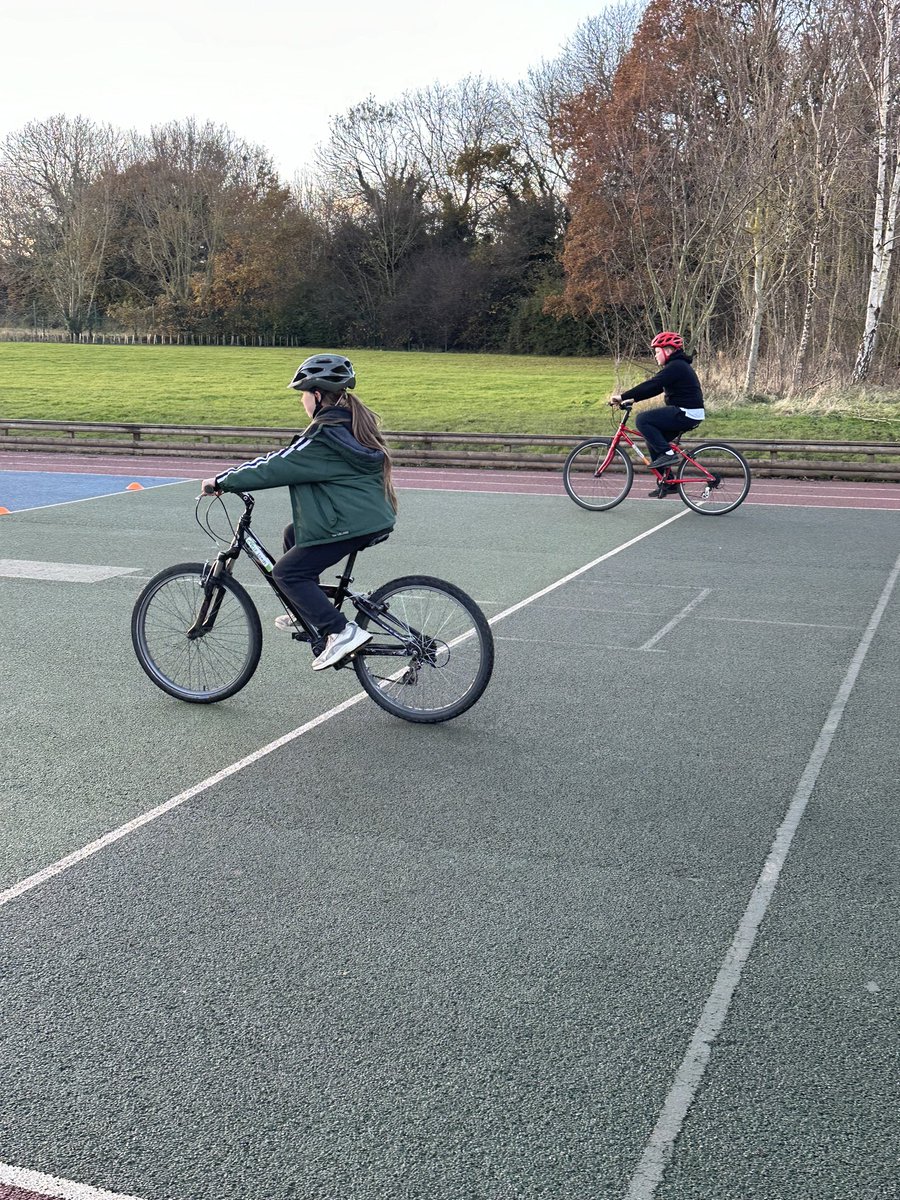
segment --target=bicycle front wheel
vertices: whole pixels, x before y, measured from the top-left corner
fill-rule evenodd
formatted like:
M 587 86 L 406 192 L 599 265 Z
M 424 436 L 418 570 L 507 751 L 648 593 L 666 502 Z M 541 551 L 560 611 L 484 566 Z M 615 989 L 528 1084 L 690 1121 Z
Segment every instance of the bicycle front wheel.
M 563 470 L 564 485 L 569 496 L 580 506 L 591 511 L 607 511 L 623 501 L 631 488 L 633 479 L 633 466 L 627 454 L 618 445 L 607 467 L 600 469 L 608 453 L 612 438 L 598 438 L 586 441 L 573 449 L 566 460 Z
M 688 451 L 693 462 L 682 459 L 677 478 L 678 490 L 682 501 L 695 512 L 705 515 L 723 515 L 734 510 L 742 503 L 750 490 L 751 476 L 749 464 L 742 455 L 727 445 L 707 443 Z
M 437 723 L 457 717 L 471 707 L 482 695 L 493 672 L 494 644 L 490 626 L 477 604 L 457 586 L 428 576 L 408 576 L 383 585 L 358 604 L 357 624 L 373 633 L 373 639 L 352 660 L 360 684 L 373 700 L 393 715 L 416 723 Z
M 136 601 L 132 617 L 132 641 L 138 661 L 151 680 L 165 692 L 186 702 L 209 703 L 228 698 L 246 685 L 256 669 L 261 654 L 262 632 L 258 613 L 246 590 L 235 580 L 224 574 L 210 584 L 204 584 L 205 565 L 179 564 L 160 572 L 147 584 Z

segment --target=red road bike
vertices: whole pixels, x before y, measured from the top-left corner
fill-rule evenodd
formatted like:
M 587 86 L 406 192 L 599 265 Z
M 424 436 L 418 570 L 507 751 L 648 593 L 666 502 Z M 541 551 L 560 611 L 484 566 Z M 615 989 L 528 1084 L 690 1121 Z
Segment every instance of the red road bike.
M 680 435 L 669 445 L 678 455 L 674 468 L 652 469 L 657 481 L 656 496 L 662 497 L 676 492 L 689 508 L 702 515 L 723 515 L 740 506 L 750 490 L 751 475 L 748 462 L 740 453 L 723 443 L 705 442 L 688 451 L 680 447 Z M 650 460 L 632 439 L 643 439 L 638 431 L 627 427 L 626 421 L 634 403 L 627 400 L 620 405 L 624 413 L 614 436 L 589 439 L 574 448 L 564 464 L 564 482 L 567 493 L 578 505 L 590 511 L 608 511 L 622 502 L 630 491 L 634 478 L 634 467 L 624 442 L 648 468 Z

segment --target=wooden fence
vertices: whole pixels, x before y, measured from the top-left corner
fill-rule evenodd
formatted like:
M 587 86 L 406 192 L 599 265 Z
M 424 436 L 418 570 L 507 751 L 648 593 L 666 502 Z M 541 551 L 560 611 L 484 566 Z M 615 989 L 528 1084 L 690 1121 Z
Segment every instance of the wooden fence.
M 13 419 L 0 421 L 0 450 L 178 457 L 207 458 L 229 461 L 257 455 L 286 444 L 297 430 L 280 428 L 76 422 Z M 583 440 L 583 436 L 409 431 L 384 433 L 397 465 L 548 470 L 559 470 L 569 450 Z M 748 458 L 755 473 L 770 476 L 900 481 L 900 443 L 725 439 Z M 682 440 L 685 449 L 709 439 Z

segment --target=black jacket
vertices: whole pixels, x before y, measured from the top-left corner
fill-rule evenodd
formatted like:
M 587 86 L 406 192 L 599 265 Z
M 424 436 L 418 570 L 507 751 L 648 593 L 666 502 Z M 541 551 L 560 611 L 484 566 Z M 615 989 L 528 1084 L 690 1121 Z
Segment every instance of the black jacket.
M 677 350 L 668 360 L 658 373 L 649 379 L 621 393 L 622 399 L 639 401 L 664 393 L 666 404 L 677 406 L 683 409 L 703 409 L 704 405 L 702 389 L 698 378 L 691 365 L 692 358 Z

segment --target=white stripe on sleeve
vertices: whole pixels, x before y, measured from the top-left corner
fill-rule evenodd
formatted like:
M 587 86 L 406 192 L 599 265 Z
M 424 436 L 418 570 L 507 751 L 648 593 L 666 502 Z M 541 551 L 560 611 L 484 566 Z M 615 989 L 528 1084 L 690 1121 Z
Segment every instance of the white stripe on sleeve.
M 309 444 L 310 439 L 304 439 L 297 443 L 294 443 L 286 448 L 273 451 L 265 455 L 231 468 L 216 477 L 221 481 L 226 479 L 231 475 L 247 469 L 255 469 L 264 465 L 276 457 L 285 457 L 289 454 L 304 447 Z

